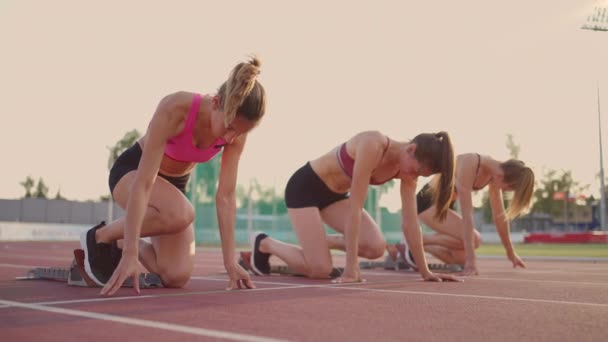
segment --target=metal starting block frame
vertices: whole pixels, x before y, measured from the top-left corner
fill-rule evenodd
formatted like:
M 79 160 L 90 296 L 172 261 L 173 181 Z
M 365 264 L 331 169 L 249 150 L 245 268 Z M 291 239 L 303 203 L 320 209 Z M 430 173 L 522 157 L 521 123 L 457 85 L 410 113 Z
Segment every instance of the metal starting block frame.
M 67 282 L 67 285 L 82 287 L 101 287 L 86 274 L 84 267 L 84 251 L 81 249 L 74 249 L 74 258 L 69 268 L 49 267 L 50 268 L 39 267 L 29 270 L 24 277 L 17 277 L 16 280 L 47 280 L 63 282 Z M 141 289 L 150 288 L 163 288 L 161 278 L 157 274 L 149 273 L 141 273 L 139 276 L 139 285 Z M 129 278 L 121 285 L 124 287 L 133 287 L 133 279 Z
M 371 269 L 382 268 L 386 270 L 415 270 L 411 267 L 400 257 L 398 261 L 393 259 L 389 254 L 385 258 L 384 262 L 378 261 L 363 261 L 359 263 L 360 269 Z M 446 272 L 460 272 L 463 270 L 463 266 L 459 264 L 428 263 L 428 267 L 431 271 Z
M 305 277 L 305 275 L 300 274 L 292 270 L 286 265 L 271 265 L 270 273 L 273 274 L 294 276 L 301 277 Z M 240 252 L 239 265 L 249 272 L 253 274 L 251 263 L 251 252 Z M 340 277 L 343 271 L 343 267 L 333 267 L 332 271 L 329 275 L 330 278 L 335 278 Z

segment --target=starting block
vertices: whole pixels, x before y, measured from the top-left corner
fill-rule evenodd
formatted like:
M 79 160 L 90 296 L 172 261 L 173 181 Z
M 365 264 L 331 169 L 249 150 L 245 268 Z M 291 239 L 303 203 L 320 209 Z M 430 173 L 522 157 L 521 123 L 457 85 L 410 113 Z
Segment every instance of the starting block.
M 74 249 L 74 258 L 69 268 L 64 268 L 54 267 L 46 268 L 40 267 L 29 270 L 24 277 L 17 277 L 16 280 L 48 280 L 64 282 L 71 286 L 86 287 L 100 287 L 86 273 L 84 269 L 84 251 L 81 249 Z M 152 288 L 163 288 L 161 278 L 157 274 L 149 273 L 141 273 L 139 276 L 139 285 L 141 289 Z M 122 285 L 124 287 L 133 287 L 133 282 L 132 278 L 128 278 Z
M 404 261 L 402 260 L 397 261 L 393 259 L 390 255 L 387 255 L 384 261 L 361 261 L 359 264 L 360 269 L 371 269 L 382 268 L 386 270 L 407 270 L 412 268 Z
M 378 261 L 363 261 L 359 263 L 360 269 L 371 269 L 382 268 L 386 270 L 393 270 L 397 271 L 402 270 L 415 270 L 407 264 L 402 258 L 398 258 L 396 261 L 391 255 L 387 255 L 384 262 Z M 429 263 L 428 266 L 429 270 L 433 271 L 442 272 L 461 272 L 463 269 L 463 265 L 457 264 Z
M 304 277 L 304 275 L 298 273 L 292 270 L 286 265 L 272 265 L 270 272 L 272 274 L 286 275 L 293 276 Z M 240 252 L 239 265 L 249 272 L 253 273 L 251 265 L 251 252 Z M 334 267 L 329 276 L 331 279 L 339 277 L 343 272 L 343 268 Z

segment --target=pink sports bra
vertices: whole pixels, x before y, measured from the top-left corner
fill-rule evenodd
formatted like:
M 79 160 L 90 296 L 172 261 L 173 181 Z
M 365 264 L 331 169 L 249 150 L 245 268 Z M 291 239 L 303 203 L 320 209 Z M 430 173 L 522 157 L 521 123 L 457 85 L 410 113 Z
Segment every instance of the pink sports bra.
M 195 94 L 192 103 L 183 131 L 179 134 L 173 137 L 167 141 L 164 153 L 167 156 L 175 160 L 185 162 L 206 162 L 213 158 L 222 148 L 226 143 L 223 138 L 218 138 L 210 147 L 203 149 L 197 148 L 193 142 L 193 133 L 195 124 L 199 111 L 202 100 L 202 96 L 199 94 Z
M 355 162 L 353 158 L 349 155 L 346 149 L 346 143 L 343 143 L 337 151 L 337 158 L 340 166 L 345 174 L 352 178 L 354 167 Z M 393 176 L 388 179 L 381 181 L 377 181 L 371 178 L 369 183 L 372 185 L 380 185 L 385 183 L 398 176 L 399 172 Z M 390 145 L 390 140 L 387 136 L 387 144 L 383 151 L 383 157 Z

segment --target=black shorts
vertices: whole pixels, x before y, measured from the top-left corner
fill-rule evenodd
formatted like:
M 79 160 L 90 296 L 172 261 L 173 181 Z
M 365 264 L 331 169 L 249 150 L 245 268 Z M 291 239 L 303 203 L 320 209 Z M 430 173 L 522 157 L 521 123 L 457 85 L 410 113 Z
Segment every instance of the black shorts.
M 428 183 L 417 193 L 416 197 L 417 207 L 417 214 L 419 214 L 425 211 L 431 207 L 432 205 L 432 193 L 428 190 L 430 190 L 430 187 Z
M 141 146 L 137 142 L 122 153 L 116 160 L 110 171 L 109 178 L 109 186 L 112 194 L 116 185 L 124 175 L 131 171 L 137 170 L 142 154 Z M 189 174 L 178 177 L 174 177 L 163 175 L 159 173 L 158 175 L 166 180 L 173 185 L 184 194 L 186 193 L 186 188 L 189 178 Z
M 285 200 L 287 208 L 297 208 L 316 207 L 320 210 L 338 201 L 349 198 L 349 193 L 336 193 L 329 189 L 321 179 L 314 171 L 308 162 L 294 173 L 289 180 L 286 186 L 285 193 Z
M 427 210 L 433 205 L 432 200 L 432 195 L 431 191 L 430 186 L 427 182 L 423 187 L 416 195 L 417 207 L 417 215 Z M 449 208 L 454 210 L 455 206 L 455 201 L 451 201 Z

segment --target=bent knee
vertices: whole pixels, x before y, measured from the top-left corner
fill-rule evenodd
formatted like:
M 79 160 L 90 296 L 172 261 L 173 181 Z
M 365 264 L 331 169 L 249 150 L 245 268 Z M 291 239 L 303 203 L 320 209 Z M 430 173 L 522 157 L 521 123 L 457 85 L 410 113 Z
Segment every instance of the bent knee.
M 371 259 L 375 259 L 379 258 L 383 256 L 386 248 L 386 244 L 387 243 L 383 242 L 382 243 L 378 243 L 371 245 L 364 245 L 360 247 L 359 252 L 359 256 L 364 258 Z
M 191 204 L 188 203 L 181 208 L 177 209 L 171 209 L 166 211 L 163 215 L 163 220 L 168 234 L 174 234 L 182 232 L 187 229 L 194 220 L 195 217 L 194 210 Z
M 332 265 L 330 264 L 318 264 L 314 265 L 308 265 L 306 275 L 310 278 L 328 278 L 333 269 Z
M 184 271 L 180 272 L 170 271 L 166 271 L 159 274 L 161 279 L 164 286 L 170 288 L 179 288 L 184 287 L 189 280 L 191 276 L 191 272 Z

